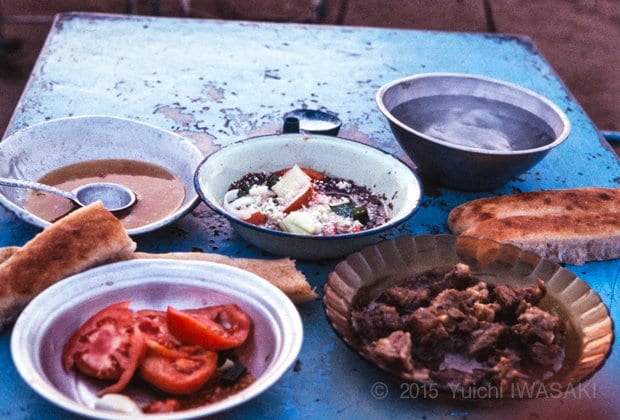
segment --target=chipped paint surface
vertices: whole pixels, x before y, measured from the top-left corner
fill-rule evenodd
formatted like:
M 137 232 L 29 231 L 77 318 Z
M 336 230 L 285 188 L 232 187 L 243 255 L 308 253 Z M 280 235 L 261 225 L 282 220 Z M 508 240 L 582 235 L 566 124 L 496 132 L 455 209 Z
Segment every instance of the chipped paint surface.
M 358 28 L 83 14 L 63 14 L 57 18 L 5 135 L 44 120 L 76 115 L 116 115 L 147 122 L 191 138 L 205 155 L 243 138 L 280 132 L 283 113 L 298 108 L 324 109 L 336 114 L 343 122 L 340 136 L 377 146 L 408 162 L 376 105 L 375 93 L 383 83 L 412 74 L 432 71 L 477 73 L 519 84 L 550 98 L 566 112 L 574 128 L 567 140 L 530 171 L 494 192 L 472 193 L 456 191 L 425 183 L 423 204 L 412 219 L 385 237 L 409 234 L 446 232 L 446 214 L 457 204 L 481 196 L 531 190 L 593 185 L 617 186 L 620 168 L 612 150 L 603 146 L 597 130 L 532 43 L 519 37 L 368 28 Z M 403 391 L 389 377 L 369 367 L 340 343 L 326 324 L 321 301 L 299 307 L 305 327 L 305 342 L 298 368 L 287 373 L 268 393 L 221 417 L 296 418 L 334 416 L 357 417 L 361 414 L 379 418 L 387 416 L 444 417 L 452 411 L 449 403 L 419 399 L 397 398 Z M 271 257 L 242 241 L 232 230 L 226 220 L 202 204 L 176 225 L 138 238 L 139 249 L 152 252 L 195 251 L 220 252 L 232 256 Z M 0 405 L 5 418 L 39 417 L 64 419 L 67 414 L 34 394 L 11 368 L 8 333 L 0 337 L 0 358 L 8 370 L 0 386 Z M 608 305 L 616 295 L 616 282 L 608 281 L 620 274 L 620 262 L 609 262 L 580 266 L 579 275 L 589 280 Z M 0 246 L 21 245 L 37 232 L 0 208 Z M 297 263 L 312 284 L 320 290 L 334 262 L 321 264 Z M 486 406 L 490 417 L 505 417 L 514 410 L 539 413 L 541 401 L 518 401 L 518 405 L 503 404 L 508 411 Z M 597 402 L 608 405 L 620 391 L 620 383 L 613 380 L 598 389 Z M 378 381 L 393 385 L 386 400 L 371 398 L 371 386 Z M 619 377 L 617 356 L 611 369 L 600 371 L 603 379 Z M 561 401 L 563 407 L 579 408 L 582 401 L 571 399 Z M 471 415 L 484 413 L 480 407 L 471 407 Z M 558 401 L 546 401 L 547 412 Z

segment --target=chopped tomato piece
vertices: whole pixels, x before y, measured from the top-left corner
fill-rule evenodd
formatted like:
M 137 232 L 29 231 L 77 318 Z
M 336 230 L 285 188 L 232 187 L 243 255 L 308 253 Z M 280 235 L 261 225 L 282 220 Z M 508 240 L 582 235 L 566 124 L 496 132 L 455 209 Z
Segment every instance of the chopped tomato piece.
M 308 176 L 314 180 L 316 180 L 320 181 L 325 179 L 325 174 L 321 172 L 308 168 L 302 168 L 302 169 Z
M 362 230 L 362 226 L 360 224 L 356 224 L 352 226 L 351 231 L 352 233 L 359 232 Z
M 167 320 L 170 331 L 180 340 L 185 343 L 199 345 L 215 350 L 231 349 L 239 346 L 245 342 L 249 334 L 252 324 L 251 318 L 234 304 L 228 304 L 189 310 L 177 310 L 171 307 L 167 308 Z
M 94 378 L 106 380 L 117 380 L 114 384 L 100 391 L 99 395 L 121 391 L 131 379 L 145 353 L 145 342 L 144 337 L 140 330 L 135 327 L 135 319 L 134 312 L 129 309 L 129 302 L 120 302 L 109 306 L 100 311 L 87 320 L 65 345 L 62 356 L 63 366 L 67 370 L 74 366 L 81 372 Z
M 257 211 L 253 213 L 247 218 L 243 219 L 245 221 L 252 224 L 257 225 L 261 225 L 266 223 L 267 221 L 267 216 L 261 212 Z
M 177 348 L 178 354 L 174 357 L 167 357 L 149 349 L 144 359 L 140 365 L 140 376 L 146 381 L 162 391 L 175 395 L 186 395 L 198 391 L 210 379 L 216 370 L 218 357 L 216 352 L 196 346 L 186 346 Z
M 337 234 L 336 227 L 334 223 L 326 223 L 323 227 L 321 231 L 322 234 L 326 236 L 330 236 L 335 235 Z
M 309 186 L 307 189 L 290 201 L 284 209 L 284 213 L 289 213 L 293 211 L 301 209 L 304 205 L 308 204 L 314 195 L 314 190 L 312 186 Z
M 314 180 L 316 180 L 320 181 L 325 179 L 325 174 L 316 170 L 302 167 L 301 170 L 307 175 Z M 281 176 L 289 170 L 292 168 L 285 168 L 278 171 L 274 172 L 275 175 L 280 176 Z

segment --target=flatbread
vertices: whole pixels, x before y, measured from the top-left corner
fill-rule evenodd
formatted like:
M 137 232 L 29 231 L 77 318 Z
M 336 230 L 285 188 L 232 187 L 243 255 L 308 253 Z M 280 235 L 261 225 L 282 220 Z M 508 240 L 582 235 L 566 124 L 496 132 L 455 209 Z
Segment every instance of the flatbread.
M 0 330 L 12 323 L 24 307 L 38 294 L 51 285 L 71 275 L 104 263 L 124 259 L 135 250 L 136 244 L 131 240 L 121 222 L 98 202 L 74 211 L 46 228 L 18 250 L 8 249 L 3 251 L 4 256 L 10 255 L 0 266 Z
M 594 213 L 592 214 L 613 213 L 620 214 L 620 188 L 585 187 L 557 190 L 524 192 L 515 194 L 478 199 L 467 202 L 453 209 L 448 216 L 448 225 L 453 234 L 460 234 L 475 225 L 490 219 L 498 219 L 517 216 L 544 216 L 549 215 Z
M 452 210 L 448 217 L 448 225 L 452 233 L 514 244 L 553 261 L 579 265 L 588 261 L 620 258 L 620 188 L 609 188 L 587 187 L 561 190 L 529 192 L 474 200 L 461 205 Z
M 9 246 L 11 247 L 6 247 L 0 248 L 0 264 L 1 264 L 8 259 L 18 250 L 19 250 L 19 247 L 13 246 Z
M 294 303 L 302 303 L 315 300 L 317 295 L 308 282 L 305 277 L 295 266 L 294 261 L 288 258 L 283 258 L 272 260 L 241 258 L 233 258 L 219 254 L 196 252 L 152 253 L 136 252 L 131 255 L 129 259 L 165 259 L 188 260 L 206 261 L 224 264 L 240 268 L 253 273 L 265 279 L 285 293 Z

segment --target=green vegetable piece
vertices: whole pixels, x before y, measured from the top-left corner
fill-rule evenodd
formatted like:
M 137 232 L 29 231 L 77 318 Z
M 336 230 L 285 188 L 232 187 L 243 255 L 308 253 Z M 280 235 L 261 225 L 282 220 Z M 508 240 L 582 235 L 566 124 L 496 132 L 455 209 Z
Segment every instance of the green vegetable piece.
M 350 201 L 347 202 L 335 205 L 330 205 L 331 210 L 336 214 L 343 217 L 352 217 L 352 214 L 354 207 L 353 203 Z
M 274 173 L 273 173 L 268 177 L 267 181 L 267 185 L 270 189 L 279 181 L 280 177 Z
M 237 194 L 237 198 L 242 197 L 248 195 L 250 190 L 252 186 L 252 184 L 246 183 L 242 183 L 239 187 Z
M 368 211 L 366 206 L 359 206 L 361 207 L 357 207 L 352 210 L 352 216 L 353 220 L 356 220 L 365 225 L 368 223 L 369 219 Z

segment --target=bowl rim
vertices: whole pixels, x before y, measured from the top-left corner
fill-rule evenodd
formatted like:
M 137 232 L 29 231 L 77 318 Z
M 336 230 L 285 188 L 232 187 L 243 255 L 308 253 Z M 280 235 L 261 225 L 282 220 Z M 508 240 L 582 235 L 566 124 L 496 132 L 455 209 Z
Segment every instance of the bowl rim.
M 469 73 L 447 72 L 429 72 L 427 73 L 419 73 L 403 77 L 386 83 L 377 90 L 375 97 L 376 102 L 380 110 L 387 119 L 393 124 L 404 130 L 431 142 L 453 149 L 486 155 L 499 155 L 503 156 L 524 155 L 547 151 L 557 146 L 566 140 L 571 131 L 572 126 L 566 114 L 553 101 L 530 89 L 511 82 L 477 74 Z M 451 143 L 428 135 L 414 129 L 403 123 L 398 119 L 388 110 L 383 101 L 383 98 L 387 90 L 398 84 L 409 81 L 429 78 L 453 78 L 474 79 L 490 84 L 499 85 L 510 88 L 535 98 L 550 108 L 559 118 L 562 122 L 563 128 L 559 135 L 551 142 L 539 147 L 526 149 L 505 151 L 501 150 L 491 150 L 478 148 Z
M 19 129 L 2 139 L 0 139 L 0 151 L 2 148 L 2 144 L 7 142 L 11 143 L 32 130 L 36 130 L 40 127 L 52 124 L 61 124 L 66 121 L 95 120 L 120 122 L 124 124 L 130 124 L 143 127 L 160 132 L 170 137 L 176 137 L 179 141 L 186 140 L 189 147 L 193 148 L 197 158 L 198 156 L 205 157 L 200 150 L 189 138 L 174 132 L 150 123 L 125 117 L 121 117 L 112 115 L 96 114 L 85 114 L 79 115 L 55 118 L 50 120 L 41 121 Z M 127 229 L 128 235 L 133 236 L 148 233 L 166 226 L 179 220 L 193 210 L 200 202 L 200 197 L 194 189 L 192 184 L 189 183 L 185 185 L 186 189 L 186 196 L 192 197 L 186 203 L 167 216 L 161 219 L 139 227 Z M 0 203 L 18 217 L 27 223 L 43 229 L 53 224 L 24 209 L 0 193 Z M 23 218 L 20 214 L 27 214 L 29 218 Z
M 317 134 L 287 133 L 289 134 L 272 134 L 249 137 L 232 143 L 220 149 L 205 157 L 203 161 L 199 164 L 195 172 L 194 181 L 195 188 L 202 200 L 212 209 L 233 223 L 260 233 L 273 235 L 285 238 L 291 238 L 309 240 L 333 241 L 354 238 L 359 238 L 377 234 L 395 227 L 412 217 L 418 211 L 423 195 L 423 185 L 419 177 L 412 168 L 407 165 L 404 161 L 390 153 L 375 146 L 344 138 Z M 278 231 L 249 223 L 233 216 L 222 209 L 220 205 L 212 201 L 202 190 L 199 178 L 208 160 L 217 154 L 225 153 L 230 150 L 242 147 L 249 142 L 264 139 L 283 140 L 289 138 L 305 142 L 310 137 L 332 142 L 346 141 L 354 147 L 374 149 L 375 153 L 380 153 L 393 160 L 407 170 L 416 182 L 418 194 L 411 202 L 410 207 L 404 215 L 397 219 L 392 218 L 387 222 L 372 229 L 351 233 L 330 236 L 308 235 Z

